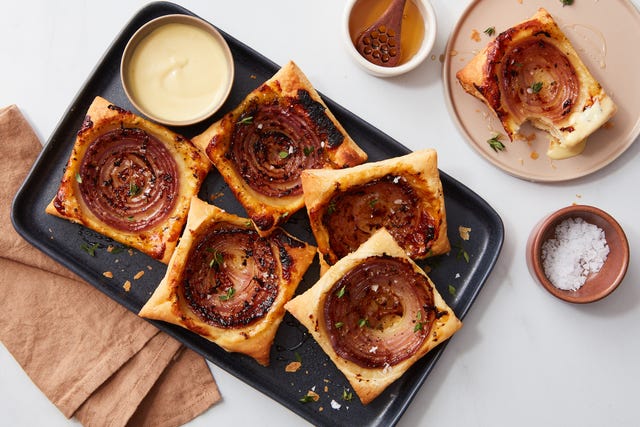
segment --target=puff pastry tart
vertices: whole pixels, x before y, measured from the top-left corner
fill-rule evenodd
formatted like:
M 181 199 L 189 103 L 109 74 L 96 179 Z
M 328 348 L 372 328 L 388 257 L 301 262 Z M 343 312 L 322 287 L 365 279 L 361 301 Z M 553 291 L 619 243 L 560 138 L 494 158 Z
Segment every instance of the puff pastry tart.
M 439 344 L 451 337 L 462 325 L 451 308 L 446 304 L 429 278 L 406 254 L 385 229 L 381 229 L 355 251 L 339 261 L 326 272 L 315 285 L 286 304 L 285 308 L 305 326 L 337 367 L 346 377 L 364 405 L 369 403 L 400 377 L 418 360 Z
M 104 98 L 96 97 L 89 108 L 81 128 L 78 133 L 57 193 L 46 209 L 47 213 L 81 224 L 116 241 L 137 249 L 166 264 L 176 245 L 185 223 L 191 197 L 197 194 L 204 179 L 212 166 L 208 159 L 187 139 L 167 129 L 112 104 Z
M 304 205 L 300 177 L 301 170 L 315 168 L 339 168 L 353 166 L 366 161 L 367 156 L 348 135 L 295 63 L 289 62 L 267 81 L 252 92 L 235 109 L 192 140 L 207 154 L 247 212 L 261 235 L 266 235 Z
M 551 134 L 551 141 L 547 154 L 551 159 L 561 159 L 577 155 L 583 151 L 587 137 L 609 120 L 616 111 L 616 106 L 582 61 L 570 42 L 547 11 L 541 7 L 533 17 L 510 28 L 500 34 L 493 40 L 463 68 L 457 72 L 457 78 L 466 91 L 480 99 L 497 115 L 510 139 L 514 139 L 521 125 L 528 120 L 535 126 Z
M 450 243 L 447 236 L 447 224 L 443 191 L 437 166 L 437 152 L 432 149 L 423 149 L 407 155 L 335 171 L 317 170 L 307 170 L 302 173 L 302 181 L 305 203 L 310 221 L 311 228 L 317 243 L 321 262 L 321 271 L 356 249 L 378 229 L 385 227 L 412 259 L 421 259 L 450 251 Z
M 315 248 L 293 237 L 278 227 L 269 237 L 260 237 L 249 220 L 226 212 L 193 197 L 185 231 L 171 259 L 165 276 L 158 287 L 139 313 L 142 317 L 170 322 L 192 331 L 217 344 L 228 352 L 240 352 L 252 357 L 262 365 L 268 365 L 271 345 L 285 313 L 284 304 L 290 300 L 303 276 L 315 256 Z

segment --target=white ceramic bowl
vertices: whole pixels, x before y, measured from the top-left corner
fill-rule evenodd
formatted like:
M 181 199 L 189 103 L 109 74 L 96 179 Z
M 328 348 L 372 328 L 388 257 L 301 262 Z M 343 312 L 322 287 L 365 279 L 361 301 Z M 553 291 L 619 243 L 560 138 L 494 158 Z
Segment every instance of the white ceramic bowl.
M 234 64 L 231 51 L 223 36 L 211 24 L 195 16 L 179 14 L 172 14 L 159 17 L 148 22 L 138 29 L 129 41 L 124 50 L 121 61 L 121 81 L 125 92 L 133 106 L 146 116 L 155 121 L 166 125 L 183 126 L 194 124 L 202 121 L 214 114 L 225 102 L 231 90 L 234 77 Z M 132 60 L 136 50 L 151 33 L 160 28 L 172 24 L 179 24 L 201 30 L 210 35 L 214 44 L 218 46 L 219 53 L 213 53 L 208 46 L 206 52 L 211 55 L 211 59 L 221 71 L 216 70 L 222 78 L 218 77 L 219 82 L 212 76 L 208 85 L 212 91 L 205 96 L 200 101 L 202 107 L 192 111 L 187 109 L 176 111 L 175 115 L 169 116 L 165 111 L 161 115 L 149 97 L 145 98 L 133 85 L 130 71 L 134 72 Z M 185 64 L 194 59 L 187 56 L 181 57 L 182 52 L 178 45 L 162 45 L 161 51 L 163 56 L 160 64 L 152 64 L 154 69 L 162 68 L 167 75 L 174 75 L 178 66 L 173 67 L 170 73 L 165 70 L 168 62 L 178 64 L 181 60 Z M 180 99 L 173 97 L 181 95 L 174 90 L 167 90 L 162 92 L 163 96 L 162 100 L 166 104 L 182 105 L 189 100 L 185 98 Z M 167 87 L 167 80 L 162 80 L 158 89 Z
M 347 51 L 356 62 L 365 70 L 371 74 L 380 77 L 391 77 L 400 75 L 414 69 L 425 60 L 430 53 L 435 43 L 437 28 L 435 12 L 429 0 L 408 0 L 414 3 L 420 12 L 424 21 L 425 33 L 420 47 L 414 56 L 404 63 L 393 67 L 386 67 L 377 65 L 370 62 L 361 55 L 357 50 L 350 36 L 349 25 L 351 14 L 355 4 L 360 0 L 348 0 L 344 10 L 342 24 L 342 35 Z

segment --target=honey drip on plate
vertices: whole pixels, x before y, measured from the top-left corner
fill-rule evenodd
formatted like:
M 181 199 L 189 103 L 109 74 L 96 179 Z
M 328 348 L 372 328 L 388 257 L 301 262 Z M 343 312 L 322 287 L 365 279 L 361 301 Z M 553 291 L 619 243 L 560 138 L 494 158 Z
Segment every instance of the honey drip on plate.
M 565 33 L 570 34 L 570 37 L 578 42 L 574 44 L 577 51 L 581 54 L 585 55 L 602 69 L 606 69 L 606 62 L 607 48 L 606 41 L 603 34 L 598 30 L 590 26 L 582 24 L 571 24 L 565 26 Z
M 402 20 L 401 39 L 401 56 L 398 65 L 404 64 L 414 56 L 418 51 L 424 38 L 425 32 L 424 21 L 418 8 L 413 1 L 408 1 L 405 8 Z M 349 31 L 352 42 L 355 44 L 357 38 L 362 31 L 370 26 L 386 9 L 392 0 L 360 0 L 354 5 L 349 22 Z

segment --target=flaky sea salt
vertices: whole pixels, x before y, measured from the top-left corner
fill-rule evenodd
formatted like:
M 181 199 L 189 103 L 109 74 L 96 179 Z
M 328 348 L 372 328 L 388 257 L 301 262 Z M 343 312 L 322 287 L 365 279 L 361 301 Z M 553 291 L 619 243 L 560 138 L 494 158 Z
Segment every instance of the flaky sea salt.
M 583 285 L 590 274 L 600 271 L 609 253 L 609 248 L 606 241 L 604 231 L 595 225 L 587 222 L 580 218 L 570 218 L 563 221 L 556 227 L 555 238 L 550 239 L 543 243 L 541 255 L 545 274 L 555 287 L 565 290 L 577 290 Z

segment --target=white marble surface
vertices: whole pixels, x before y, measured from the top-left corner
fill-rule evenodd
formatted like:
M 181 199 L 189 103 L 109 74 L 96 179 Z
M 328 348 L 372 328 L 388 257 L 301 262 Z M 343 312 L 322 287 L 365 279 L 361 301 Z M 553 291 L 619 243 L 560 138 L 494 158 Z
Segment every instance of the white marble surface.
M 438 150 L 440 168 L 474 190 L 494 207 L 504 221 L 506 236 L 498 263 L 466 318 L 464 328 L 455 336 L 398 425 L 405 426 L 421 425 L 484 426 L 630 426 L 639 423 L 637 400 L 640 375 L 638 327 L 640 323 L 640 268 L 637 260 L 640 200 L 637 185 L 640 180 L 639 156 L 640 146 L 637 142 L 618 160 L 590 176 L 565 183 L 549 184 L 531 183 L 507 175 L 479 157 L 462 138 L 445 108 L 440 61 L 429 60 L 408 75 L 386 80 L 367 75 L 355 65 L 342 47 L 339 28 L 344 2 L 336 0 L 268 0 L 200 1 L 185 0 L 180 3 L 281 65 L 294 58 L 320 91 L 412 149 L 432 146 Z M 145 2 L 140 0 L 51 2 L 46 0 L 3 1 L 0 13 L 0 105 L 17 104 L 45 142 L 75 95 L 117 33 Z M 575 202 L 599 206 L 619 220 L 631 242 L 632 262 L 622 286 L 605 300 L 585 306 L 571 305 L 555 299 L 532 280 L 524 263 L 525 243 L 532 226 L 545 214 Z M 306 423 L 295 414 L 215 366 L 211 366 L 225 399 L 188 425 L 193 426 L 218 425 L 300 425 Z M 67 426 L 76 422 L 65 419 L 32 383 L 4 347 L 0 346 L 0 424 L 8 426 Z M 434 54 L 442 54 L 449 34 L 468 1 L 432 0 L 438 16 L 439 29 Z M 612 46 L 608 48 L 636 51 L 637 46 Z

